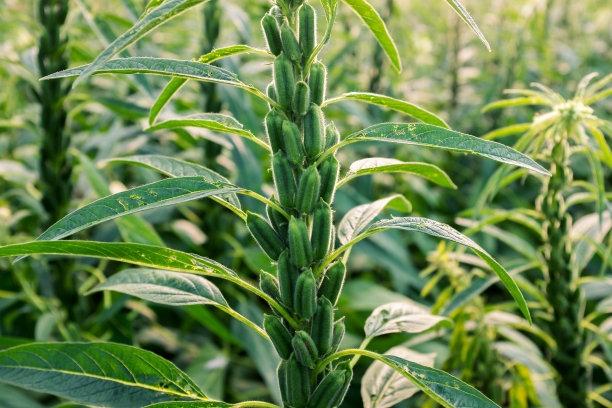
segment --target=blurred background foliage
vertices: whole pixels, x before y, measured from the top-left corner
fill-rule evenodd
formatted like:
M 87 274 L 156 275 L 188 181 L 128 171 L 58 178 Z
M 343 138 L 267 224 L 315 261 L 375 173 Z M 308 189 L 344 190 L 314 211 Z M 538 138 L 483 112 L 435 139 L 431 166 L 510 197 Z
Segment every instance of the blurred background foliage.
M 467 0 L 463 1 L 492 46 L 490 53 L 445 2 L 373 0 L 395 39 L 403 59 L 403 71 L 397 74 L 371 35 L 347 7 L 341 7 L 333 41 L 323 50 L 330 77 L 328 96 L 359 90 L 385 94 L 417 104 L 442 116 L 454 130 L 481 136 L 501 127 L 531 122 L 538 105 L 482 112 L 485 105 L 505 97 L 505 88 L 526 89 L 537 81 L 569 97 L 582 77 L 594 71 L 603 76 L 612 72 L 612 5 L 607 0 Z M 371 348 L 381 352 L 401 344 L 422 354 L 435 353 L 436 364 L 473 384 L 505 407 L 558 406 L 552 372 L 539 348 L 551 342 L 543 330 L 522 321 L 502 287 L 496 287 L 483 263 L 430 237 L 405 235 L 390 231 L 362 242 L 353 250 L 348 281 L 339 306 L 347 321 L 346 345 L 360 345 L 364 320 L 380 304 L 410 299 L 454 318 L 454 327 L 416 336 L 398 334 L 375 340 Z M 121 265 L 82 259 L 58 263 L 48 257 L 20 261 L 0 260 L 0 348 L 35 340 L 100 340 L 136 344 L 172 359 L 192 376 L 211 397 L 232 401 L 274 396 L 275 359 L 271 347 L 238 323 L 227 326 L 223 315 L 202 307 L 171 309 L 112 293 L 83 295 Z M 146 132 L 149 109 L 168 80 L 162 78 L 134 76 L 99 76 L 69 91 L 62 102 L 67 112 L 65 130 L 72 140 L 68 152 L 75 170 L 65 181 L 73 187 L 71 209 L 112 192 L 159 179 L 157 172 L 106 160 L 116 157 L 140 154 L 162 154 L 202 163 L 241 185 L 268 195 L 271 191 L 271 173 L 260 170 L 268 159 L 265 150 L 238 137 L 197 129 Z M 54 220 L 44 207 L 39 162 L 42 139 L 38 46 L 43 31 L 34 1 L 0 0 L 0 245 L 31 240 Z M 498 166 L 496 162 L 419 148 L 362 144 L 359 148 L 340 152 L 339 159 L 345 166 L 362 157 L 390 156 L 403 161 L 423 161 L 437 165 L 450 174 L 458 189 L 444 189 L 416 177 L 390 174 L 356 178 L 338 193 L 336 221 L 352 207 L 397 192 L 412 202 L 413 213 L 468 229 L 477 223 L 474 209 L 483 204 L 481 194 Z M 242 224 L 210 200 L 161 209 L 100 226 L 80 236 L 99 241 L 161 242 L 169 247 L 213 257 L 252 279 L 272 267 L 253 242 Z M 266 0 L 209 2 L 174 19 L 125 52 L 130 55 L 190 59 L 219 47 L 239 43 L 265 48 L 258 21 L 270 6 Z M 88 63 L 113 39 L 136 21 L 147 3 L 141 0 L 71 0 L 62 33 L 66 36 L 65 55 L 71 67 Z M 161 117 L 205 111 L 228 112 L 259 135 L 266 108 L 240 90 L 190 81 L 162 111 Z M 539 245 L 534 233 L 510 223 L 473 229 L 478 241 L 515 275 L 533 308 L 541 300 L 537 283 L 526 262 Z M 592 239 L 597 249 L 584 267 L 584 275 L 604 278 L 583 282 L 588 298 L 602 301 L 591 307 L 611 313 L 612 286 L 607 232 Z M 410 121 L 399 113 L 351 102 L 331 105 L 326 114 L 345 135 L 381 121 Z M 538 178 L 526 175 L 504 186 L 493 199 L 491 208 L 532 208 L 541 188 Z M 266 89 L 270 67 L 256 56 L 239 56 L 217 62 L 261 89 Z M 0 394 L 0 407 L 53 406 L 58 401 L 12 392 Z M 254 300 L 229 285 L 218 284 L 240 311 L 257 319 L 261 312 Z M 450 298 L 477 282 L 485 288 L 456 311 L 449 307 Z M 345 407 L 362 405 L 358 381 L 368 366 L 361 360 Z M 599 384 L 612 383 L 611 367 L 597 364 L 591 373 Z M 612 111 L 611 98 L 592 105 L 598 117 L 609 121 Z M 602 328 L 608 361 L 612 361 L 612 320 Z M 575 179 L 592 182 L 588 166 L 578 160 L 574 167 Z M 603 406 L 611 406 L 612 387 L 603 387 L 594 399 Z M 74 295 L 67 298 L 55 289 L 58 281 L 69 281 Z M 432 406 L 418 395 L 398 405 L 403 407 Z M 594 211 L 592 207 L 576 207 L 575 220 Z M 612 186 L 609 167 L 602 174 L 605 192 Z M 514 134 L 498 140 L 512 146 L 518 138 Z M 518 238 L 508 241 L 506 231 Z

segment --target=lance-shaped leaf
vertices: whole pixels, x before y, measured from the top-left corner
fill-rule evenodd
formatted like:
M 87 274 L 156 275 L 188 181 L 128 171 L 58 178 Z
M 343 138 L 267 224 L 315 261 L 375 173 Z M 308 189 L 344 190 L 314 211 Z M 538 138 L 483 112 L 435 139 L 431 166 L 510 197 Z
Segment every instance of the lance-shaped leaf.
M 488 158 L 504 163 L 511 164 L 526 168 L 545 175 L 551 175 L 544 168 L 527 156 L 511 148 L 497 142 L 480 139 L 474 136 L 427 124 L 411 123 L 406 124 L 398 123 L 383 123 L 372 126 L 348 136 L 338 147 L 357 141 L 379 141 L 424 146 L 459 152 L 469 153 Z
M 402 332 L 409 333 L 420 333 L 430 329 L 440 324 L 444 324 L 447 328 L 453 324 L 448 318 L 439 316 L 432 315 L 427 309 L 414 303 L 404 302 L 394 302 L 380 306 L 373 311 L 366 321 L 364 329 L 367 338 L 372 338 L 386 334 Z
M 54 224 L 36 239 L 39 240 L 57 240 L 106 221 L 125 215 L 147 210 L 176 204 L 209 196 L 217 196 L 242 190 L 238 187 L 230 185 L 214 184 L 202 177 L 185 177 L 165 179 L 99 199 L 72 212 Z
M 238 407 L 236 405 L 218 401 L 200 401 L 196 402 L 167 402 L 150 405 L 144 408 L 227 408 Z M 245 407 L 250 406 L 246 403 L 238 405 L 238 406 Z
M 202 177 L 213 183 L 222 183 L 227 185 L 231 184 L 229 180 L 223 176 L 208 168 L 195 163 L 188 162 L 168 156 L 158 155 L 135 155 L 133 156 L 121 157 L 105 160 L 102 164 L 111 163 L 125 163 L 138 165 L 155 170 L 167 176 L 176 178 L 187 177 Z M 241 204 L 235 192 L 220 197 L 225 199 L 237 209 L 241 209 Z
M 351 92 L 328 100 L 324 102 L 323 107 L 335 103 L 348 100 L 354 100 L 385 107 L 411 116 L 425 123 L 438 126 L 445 128 L 449 128 L 447 123 L 436 115 L 414 104 L 387 96 L 373 93 L 357 92 Z
M 365 233 L 355 239 L 355 241 L 379 231 L 391 229 L 398 229 L 410 231 L 416 231 L 455 242 L 468 247 L 478 255 L 499 277 L 515 300 L 519 308 L 531 325 L 531 317 L 525 300 L 516 283 L 503 267 L 475 242 L 448 225 L 429 219 L 417 217 L 401 217 L 383 220 L 372 224 Z
M 169 129 L 187 127 L 195 127 L 207 129 L 219 132 L 234 134 L 244 137 L 255 142 L 266 149 L 270 150 L 269 146 L 263 141 L 255 137 L 250 131 L 243 129 L 243 125 L 234 118 L 226 115 L 213 113 L 203 113 L 191 115 L 187 117 L 165 120 L 145 130 L 152 131 L 163 129 Z
M 468 12 L 459 0 L 446 0 L 447 3 L 457 12 L 464 22 L 470 26 L 470 27 L 486 47 L 488 51 L 491 51 L 490 45 L 483 34 L 480 30 L 475 22 Z
M 385 408 L 394 406 L 404 400 L 409 398 L 420 390 L 407 378 L 389 366 L 379 361 L 375 361 L 369 366 L 364 375 L 361 382 L 361 392 L 364 408 Z M 431 354 L 423 354 L 412 351 L 402 346 L 398 346 L 387 351 L 385 355 L 391 355 L 429 367 L 433 367 L 435 357 Z
M 397 71 L 401 71 L 401 64 L 399 52 L 383 20 L 373 6 L 367 0 L 343 0 L 347 5 L 354 10 L 356 14 L 360 17 L 375 37 L 387 55 Z
M 403 162 L 399 160 L 388 158 L 366 158 L 355 162 L 351 164 L 349 170 L 343 179 L 338 182 L 339 187 L 356 177 L 364 175 L 382 173 L 405 173 L 417 175 L 427 179 L 439 185 L 449 188 L 456 188 L 456 186 L 445 172 L 435 165 L 425 163 L 413 162 Z
M 75 85 L 96 71 L 114 56 L 130 45 L 143 37 L 150 31 L 188 9 L 207 0 L 170 0 L 149 12 L 127 31 L 116 39 L 103 51 L 97 56 L 93 63 L 80 73 L 81 77 L 75 83 Z
M 374 202 L 360 205 L 353 208 L 344 216 L 339 225 L 337 234 L 341 243 L 345 244 L 356 238 L 359 234 L 365 230 L 368 226 L 380 213 L 385 207 L 390 206 L 396 209 L 409 212 L 411 208 L 410 204 L 404 196 L 398 194 L 378 200 Z
M 47 344 L 33 343 L 0 351 L 0 381 L 35 391 L 53 394 L 83 404 L 119 408 L 129 408 L 167 401 L 186 400 L 209 400 L 206 396 L 191 379 L 170 362 L 150 352 L 130 346 L 108 343 L 61 343 Z

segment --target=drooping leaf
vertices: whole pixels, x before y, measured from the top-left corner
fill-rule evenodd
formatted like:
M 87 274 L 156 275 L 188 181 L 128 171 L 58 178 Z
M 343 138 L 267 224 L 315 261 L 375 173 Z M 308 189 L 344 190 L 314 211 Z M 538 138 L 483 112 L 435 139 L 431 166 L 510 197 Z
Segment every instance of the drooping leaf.
M 384 22 L 374 7 L 367 0 L 343 0 L 347 5 L 354 10 L 356 14 L 360 17 L 373 34 L 387 55 L 397 71 L 401 71 L 401 64 L 399 52 Z
M 465 8 L 459 0 L 446 0 L 449 5 L 457 12 L 464 22 L 470 26 L 470 27 L 486 47 L 488 51 L 491 51 L 490 45 L 482 33 L 473 19 Z
M 166 401 L 187 400 L 208 400 L 206 396 L 186 375 L 170 362 L 150 352 L 130 346 L 110 343 L 33 343 L 0 351 L 0 381 L 35 391 L 52 394 L 84 404 L 117 408 L 129 408 Z
M 344 216 L 339 225 L 337 234 L 341 243 L 345 244 L 356 238 L 359 234 L 365 230 L 368 226 L 380 213 L 387 206 L 392 205 L 397 209 L 404 211 L 411 211 L 410 204 L 403 195 L 397 194 L 386 198 L 380 199 L 374 202 L 360 205 L 353 208 Z
M 328 100 L 324 102 L 323 106 L 347 100 L 355 100 L 365 102 L 371 104 L 385 107 L 411 116 L 425 123 L 445 128 L 449 128 L 447 123 L 436 115 L 414 104 L 387 96 L 373 93 L 357 92 L 351 92 Z
M 372 126 L 348 136 L 342 144 L 347 144 L 356 141 L 380 141 L 424 146 L 459 152 L 469 153 L 488 158 L 504 163 L 511 164 L 529 169 L 541 174 L 549 175 L 548 171 L 527 156 L 511 148 L 499 143 L 478 138 L 474 136 L 427 124 L 411 123 L 407 124 L 397 123 L 383 123 Z
M 136 24 L 123 34 L 116 39 L 101 53 L 96 58 L 83 72 L 78 74 L 82 76 L 75 82 L 75 85 L 95 72 L 114 56 L 130 45 L 143 37 L 150 31 L 188 9 L 207 0 L 170 0 L 160 6 L 153 9 L 136 23 Z
M 414 303 L 404 302 L 395 302 L 382 305 L 375 309 L 366 321 L 364 329 L 367 338 L 377 337 L 385 334 L 402 332 L 409 333 L 419 333 L 430 329 L 440 324 L 450 327 L 452 323 L 449 319 L 445 317 L 432 315 L 427 309 Z
M 364 408 L 385 408 L 394 406 L 402 401 L 409 398 L 420 389 L 400 373 L 389 366 L 379 361 L 375 361 L 369 366 L 364 375 L 361 382 L 361 394 Z M 408 361 L 411 361 L 425 366 L 432 367 L 434 362 L 433 355 L 417 353 L 402 346 L 398 346 L 387 351 L 385 355 L 393 355 Z
M 435 165 L 425 163 L 411 162 L 403 162 L 399 160 L 388 158 L 366 158 L 352 163 L 347 173 L 343 179 L 339 181 L 338 186 L 342 185 L 354 178 L 364 175 L 382 173 L 403 173 L 414 174 L 425 178 L 439 185 L 449 188 L 456 188 L 456 186 L 445 172 Z

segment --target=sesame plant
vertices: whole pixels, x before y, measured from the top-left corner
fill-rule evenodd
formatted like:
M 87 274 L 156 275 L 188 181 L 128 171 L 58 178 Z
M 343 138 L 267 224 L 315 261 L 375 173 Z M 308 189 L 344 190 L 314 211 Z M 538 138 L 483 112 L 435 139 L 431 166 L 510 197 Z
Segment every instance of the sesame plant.
M 449 176 L 437 167 L 424 163 L 399 162 L 389 158 L 366 158 L 351 164 L 341 180 L 337 151 L 355 143 L 382 142 L 426 147 L 476 155 L 548 175 L 546 170 L 524 154 L 499 143 L 454 131 L 438 116 L 407 102 L 374 93 L 355 92 L 326 97 L 327 68 L 319 53 L 330 40 L 339 5 L 337 0 L 322 0 L 319 12 L 308 1 L 276 0 L 260 21 L 267 47 L 266 51 L 243 44 L 215 49 L 195 60 L 144 57 L 112 58 L 164 22 L 204 0 L 152 0 L 133 27 L 110 44 L 91 64 L 54 73 L 43 78 L 44 82 L 77 76 L 74 86 L 95 74 L 148 74 L 172 77 L 151 108 L 149 131 L 193 126 L 240 136 L 269 153 L 270 161 L 260 164 L 272 170 L 273 191 L 268 197 L 236 184 L 203 165 L 163 156 L 133 156 L 120 159 L 154 169 L 168 178 L 107 196 L 81 207 L 56 222 L 32 242 L 0 247 L 0 257 L 46 254 L 91 257 L 117 261 L 137 266 L 116 272 L 89 292 L 113 291 L 170 306 L 210 305 L 238 320 L 274 346 L 280 360 L 276 372 L 281 397 L 279 401 L 222 402 L 211 399 L 192 379 L 163 357 L 136 347 L 113 343 L 94 342 L 30 343 L 0 351 L 0 381 L 90 406 L 127 407 L 273 407 L 316 408 L 340 406 L 353 380 L 353 367 L 360 356 L 375 359 L 380 366 L 370 375 L 368 396 L 393 398 L 394 387 L 388 387 L 389 373 L 396 374 L 436 402 L 447 407 L 496 407 L 495 403 L 474 388 L 443 371 L 411 360 L 412 354 L 381 354 L 366 349 L 373 338 L 395 332 L 419 333 L 447 320 L 407 304 L 392 304 L 376 309 L 365 325 L 366 338 L 359 348 L 343 348 L 344 321 L 335 308 L 346 278 L 346 266 L 353 244 L 385 230 L 414 231 L 454 242 L 471 249 L 500 279 L 528 323 L 532 321 L 525 301 L 512 276 L 477 243 L 446 224 L 422 217 L 400 217 L 374 221 L 388 205 L 409 209 L 409 203 L 394 195 L 351 209 L 337 225 L 333 222 L 335 191 L 359 175 L 392 172 L 412 173 L 438 184 L 452 186 Z M 160 246 L 144 244 L 62 240 L 75 233 L 121 216 L 208 197 L 244 222 L 254 241 L 275 265 L 275 274 L 261 272 L 258 284 L 213 259 Z M 246 128 L 232 116 L 208 112 L 157 121 L 164 106 L 187 80 L 237 87 L 266 107 L 265 136 Z M 373 104 L 412 115 L 418 122 L 377 124 L 342 136 L 334 124 L 325 119 L 325 107 L 347 100 Z M 265 91 L 240 80 L 236 74 L 212 64 L 219 59 L 247 52 L 270 61 L 271 83 Z M 400 55 L 382 19 L 370 3 L 363 0 L 345 0 L 377 39 L 395 69 L 401 69 Z M 208 278 L 224 280 L 264 301 L 269 309 L 262 323 L 239 313 Z M 457 0 L 447 1 L 486 43 L 472 19 Z M 258 213 L 243 207 L 242 195 L 263 203 L 266 213 Z

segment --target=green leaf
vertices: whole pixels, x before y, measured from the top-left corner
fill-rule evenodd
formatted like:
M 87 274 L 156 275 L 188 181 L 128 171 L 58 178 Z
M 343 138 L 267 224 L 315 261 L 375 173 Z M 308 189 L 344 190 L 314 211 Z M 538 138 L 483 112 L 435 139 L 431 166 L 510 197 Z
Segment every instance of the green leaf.
M 366 321 L 364 329 L 366 338 L 372 338 L 386 334 L 403 332 L 406 333 L 420 333 L 428 330 L 440 324 L 449 327 L 453 324 L 448 318 L 433 315 L 424 307 L 412 302 L 396 302 L 384 304 L 375 309 Z
M 231 184 L 228 179 L 212 170 L 198 164 L 188 162 L 168 156 L 158 155 L 136 155 L 132 156 L 114 158 L 103 161 L 103 164 L 110 163 L 125 163 L 138 165 L 158 171 L 167 176 L 176 178 L 189 177 L 203 177 L 213 183 Z M 219 196 L 237 209 L 241 209 L 241 204 L 235 193 Z
M 188 400 L 208 400 L 206 396 L 186 375 L 170 362 L 150 352 L 130 346 L 108 343 L 66 343 L 44 344 L 39 343 L 19 346 L 6 350 L 0 351 L 0 381 L 35 391 L 52 394 L 84 404 L 99 406 L 122 408 L 131 408 L 165 401 Z
M 0 257 L 6 257 L 38 254 L 80 256 L 107 259 L 149 267 L 181 272 L 187 272 L 233 280 L 238 279 L 237 275 L 233 271 L 211 259 L 166 248 L 134 243 L 112 243 L 85 241 L 72 241 L 37 241 L 0 247 Z
M 79 74 L 80 78 L 75 82 L 75 86 L 90 75 L 97 71 L 114 56 L 130 45 L 143 37 L 150 31 L 188 9 L 207 0 L 169 0 L 164 4 L 150 11 L 145 17 L 140 19 L 136 24 L 123 34 L 116 39 L 101 53 L 96 58 L 90 65 Z
M 425 178 L 435 183 L 444 187 L 456 189 L 456 186 L 445 172 L 435 165 L 425 163 L 403 162 L 399 160 L 387 158 L 366 158 L 352 163 L 347 173 L 343 179 L 339 181 L 337 187 L 339 187 L 356 177 L 364 175 L 382 173 L 403 173 L 414 174 Z
M 414 123 L 407 124 L 395 123 L 384 123 L 372 126 L 348 136 L 338 147 L 357 141 L 377 141 L 399 143 L 424 146 L 459 152 L 469 153 L 488 158 L 504 163 L 511 164 L 526 168 L 545 175 L 551 174 L 530 158 L 516 150 L 496 142 L 484 140 L 473 136 L 431 125 Z
M 376 232 L 391 229 L 397 229 L 422 232 L 429 235 L 441 238 L 461 244 L 466 246 L 473 250 L 483 261 L 493 269 L 515 300 L 521 311 L 531 325 L 531 317 L 525 300 L 516 283 L 503 267 L 495 260 L 483 249 L 471 239 L 449 226 L 429 219 L 417 217 L 402 217 L 382 220 L 372 225 L 362 236 L 355 239 L 356 240 Z
M 150 131 L 186 127 L 196 127 L 203 128 L 219 132 L 234 134 L 244 137 L 255 142 L 269 151 L 269 146 L 263 141 L 257 138 L 249 131 L 243 129 L 243 125 L 234 118 L 226 115 L 213 113 L 202 113 L 164 121 L 145 130 Z
M 205 401 L 199 402 L 167 402 L 150 405 L 144 408 L 231 408 L 237 405 L 229 404 L 224 402 L 216 401 Z M 243 407 L 248 407 L 248 405 L 240 405 Z
M 194 305 L 198 304 L 220 306 L 224 308 L 230 307 L 222 294 L 216 286 L 203 277 L 191 274 L 181 273 L 152 269 L 126 269 L 113 275 L 86 294 L 107 290 L 123 293 L 156 303 L 174 306 Z
M 321 0 L 321 3 L 323 7 L 326 17 L 328 24 L 335 18 L 338 2 L 338 0 Z
M 470 26 L 470 27 L 486 47 L 488 51 L 491 51 L 491 48 L 488 42 L 478 27 L 473 19 L 465 8 L 459 0 L 446 0 L 449 5 L 457 12 L 464 22 Z
M 354 10 L 356 14 L 360 17 L 373 34 L 387 55 L 397 71 L 401 71 L 401 64 L 399 52 L 383 20 L 373 6 L 365 0 L 344 0 L 345 3 Z
M 409 212 L 411 208 L 410 204 L 404 196 L 397 194 L 369 203 L 360 205 L 353 208 L 344 216 L 339 225 L 337 234 L 341 243 L 345 244 L 356 238 L 360 233 L 364 231 L 373 220 L 382 212 L 385 207 L 392 205 L 394 208 Z
M 490 103 L 483 107 L 481 110 L 482 113 L 492 110 L 510 106 L 531 105 L 551 105 L 548 101 L 540 97 L 534 96 L 529 96 L 527 97 L 522 97 L 516 98 L 504 99 Z
M 371 104 L 385 107 L 411 116 L 425 123 L 445 128 L 449 128 L 447 123 L 436 115 L 416 105 L 384 95 L 372 93 L 358 92 L 350 92 L 335 98 L 330 99 L 324 102 L 323 106 L 347 100 L 355 100 L 365 102 Z

